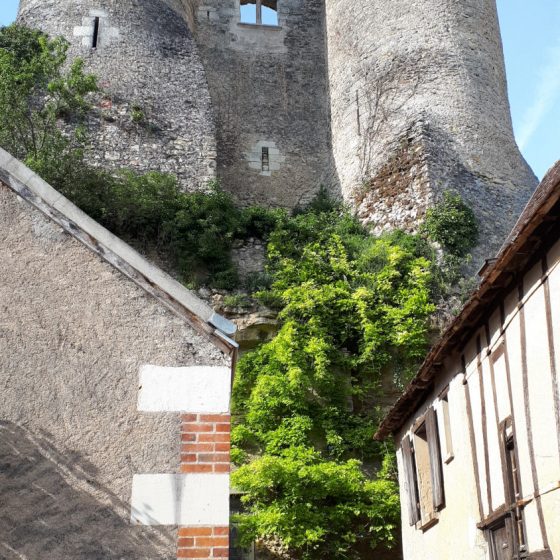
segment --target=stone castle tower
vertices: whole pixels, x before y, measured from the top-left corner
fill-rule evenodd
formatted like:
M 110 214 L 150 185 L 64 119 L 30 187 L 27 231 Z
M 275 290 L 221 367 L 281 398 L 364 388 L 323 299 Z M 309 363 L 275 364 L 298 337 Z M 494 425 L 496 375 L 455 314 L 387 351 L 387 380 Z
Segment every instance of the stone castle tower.
M 215 175 L 243 204 L 256 203 L 293 207 L 310 199 L 322 183 L 354 205 L 363 221 L 373 223 L 378 230 L 398 226 L 412 231 L 430 204 L 446 189 L 457 190 L 474 208 L 482 224 L 482 245 L 476 260 L 493 256 L 537 182 L 518 150 L 513 137 L 495 0 L 21 0 L 18 20 L 54 35 L 63 35 L 71 42 L 71 56 L 82 56 L 107 93 L 93 127 L 97 130 L 98 148 L 92 156 L 99 164 L 176 172 L 184 188 L 198 188 Z

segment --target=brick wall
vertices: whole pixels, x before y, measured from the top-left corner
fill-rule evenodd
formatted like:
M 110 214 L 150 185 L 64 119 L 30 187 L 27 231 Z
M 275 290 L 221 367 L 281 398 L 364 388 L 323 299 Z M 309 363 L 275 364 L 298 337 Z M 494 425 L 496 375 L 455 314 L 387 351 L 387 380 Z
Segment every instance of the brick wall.
M 229 414 L 183 414 L 182 418 L 181 445 L 181 473 L 228 473 L 230 469 L 230 433 L 231 421 Z M 178 554 L 178 559 L 229 559 L 229 527 L 197 527 L 179 527 Z
M 184 527 L 179 529 L 178 552 L 178 558 L 182 559 L 186 558 L 203 560 L 210 559 L 225 559 L 229 558 L 229 527 Z
M 181 473 L 222 473 L 230 471 L 230 414 L 184 414 L 182 420 Z

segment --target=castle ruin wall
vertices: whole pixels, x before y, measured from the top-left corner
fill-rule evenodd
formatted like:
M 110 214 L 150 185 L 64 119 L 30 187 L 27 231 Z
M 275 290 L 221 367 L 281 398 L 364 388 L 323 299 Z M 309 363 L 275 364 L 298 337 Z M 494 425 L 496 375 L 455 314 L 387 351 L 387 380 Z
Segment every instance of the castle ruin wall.
M 519 152 L 513 136 L 500 34 L 495 0 L 331 0 L 326 2 L 330 93 L 334 158 L 344 198 L 353 203 L 359 198 L 358 213 L 378 230 L 400 227 L 413 231 L 427 208 L 446 190 L 458 191 L 473 208 L 480 221 L 482 245 L 477 258 L 493 256 L 536 186 L 536 179 Z M 396 172 L 402 183 L 396 191 L 394 177 L 387 171 L 389 163 L 398 169 L 401 155 L 405 164 L 416 161 L 410 169 L 408 185 L 402 182 L 402 172 Z M 395 196 L 384 196 L 390 190 Z M 407 154 L 407 145 L 414 151 Z
M 141 2 L 101 0 L 94 2 L 83 0 L 21 0 L 18 21 L 41 30 L 52 36 L 64 36 L 70 43 L 69 58 L 81 57 L 85 60 L 86 70 L 96 74 L 104 94 L 97 99 L 95 111 L 88 124 L 94 147 L 88 157 L 91 163 L 110 169 L 125 167 L 141 172 L 150 171 L 170 172 L 176 175 L 183 189 L 194 190 L 205 187 L 216 175 L 216 156 L 215 127 L 206 77 L 195 41 L 185 21 L 162 0 L 145 0 Z
M 223 186 L 243 204 L 255 203 L 292 208 L 307 202 L 317 193 L 321 184 L 326 186 L 337 185 L 332 175 L 324 13 L 324 2 L 320 0 L 279 0 L 278 5 L 278 26 L 241 23 L 239 0 L 182 0 L 188 18 L 192 23 L 206 72 L 216 118 L 218 153 L 218 173 Z M 263 162 L 263 152 L 269 158 Z

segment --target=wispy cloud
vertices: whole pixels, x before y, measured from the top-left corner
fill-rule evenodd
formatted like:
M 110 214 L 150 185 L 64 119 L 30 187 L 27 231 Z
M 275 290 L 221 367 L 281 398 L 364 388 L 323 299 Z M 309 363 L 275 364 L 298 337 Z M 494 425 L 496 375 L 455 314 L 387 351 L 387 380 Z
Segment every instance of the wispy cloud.
M 556 101 L 560 98 L 560 39 L 557 44 L 547 51 L 546 61 L 540 73 L 535 92 L 535 96 L 532 104 L 525 113 L 517 137 L 517 141 L 522 151 L 525 148 L 547 115 L 554 106 Z

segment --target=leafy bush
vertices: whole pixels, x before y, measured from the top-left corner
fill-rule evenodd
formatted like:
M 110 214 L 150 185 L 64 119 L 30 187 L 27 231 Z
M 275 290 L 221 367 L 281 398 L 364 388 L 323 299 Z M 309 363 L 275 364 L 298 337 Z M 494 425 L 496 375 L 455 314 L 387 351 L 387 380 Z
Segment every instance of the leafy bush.
M 440 202 L 427 211 L 423 230 L 431 240 L 438 243 L 452 255 L 459 257 L 465 257 L 472 248 L 477 244 L 479 232 L 476 218 L 472 209 L 465 204 L 460 195 L 447 191 Z
M 212 185 L 207 192 L 186 193 L 179 191 L 175 176 L 154 172 L 139 174 L 124 170 L 112 175 L 106 172 L 81 166 L 81 177 L 67 177 L 56 186 L 87 213 L 117 235 L 126 239 L 146 250 L 152 249 L 158 252 L 188 281 L 209 281 L 211 285 L 219 289 L 235 289 L 239 280 L 231 260 L 231 248 L 235 239 L 245 236 L 246 215 L 235 206 L 231 197 L 222 191 L 217 184 Z
M 267 454 L 257 459 L 234 474 L 236 484 L 244 489 L 251 498 L 252 514 L 239 518 L 239 528 L 243 544 L 249 544 L 255 536 L 282 535 L 282 545 L 296 557 L 305 559 L 326 558 L 333 559 L 351 557 L 349 552 L 356 543 L 368 543 L 372 548 L 381 543 L 392 543 L 399 521 L 398 484 L 383 473 L 374 480 L 368 478 L 362 471 L 359 461 L 351 460 L 337 462 L 325 460 L 321 453 L 307 447 L 292 447 L 280 455 Z M 271 505 L 271 495 L 275 501 Z
M 322 203 L 279 223 L 269 236 L 268 253 L 272 286 L 260 294 L 280 303 L 281 329 L 275 338 L 239 361 L 234 392 L 235 425 L 232 435 L 234 456 L 241 466 L 233 475 L 233 483 L 243 492 L 250 511 L 239 519 L 244 540 L 255 538 L 276 539 L 297 558 L 357 558 L 356 546 L 365 542 L 391 544 L 398 517 L 398 503 L 395 482 L 381 476 L 372 479 L 364 474 L 360 461 L 382 460 L 385 450 L 372 440 L 379 418 L 375 404 L 384 375 L 398 362 L 403 378 L 409 375 L 426 352 L 429 314 L 435 309 L 430 300 L 431 262 L 424 256 L 430 252 L 421 238 L 398 233 L 373 238 L 346 210 Z

